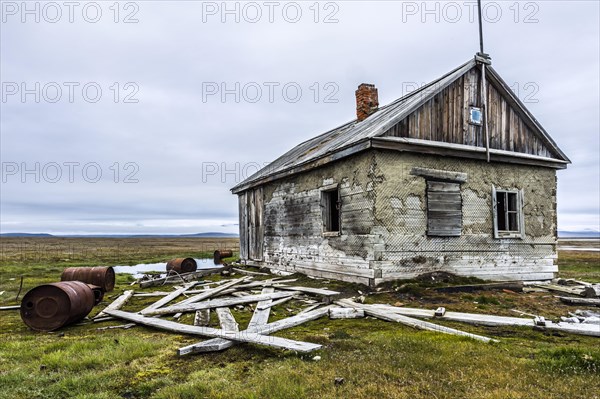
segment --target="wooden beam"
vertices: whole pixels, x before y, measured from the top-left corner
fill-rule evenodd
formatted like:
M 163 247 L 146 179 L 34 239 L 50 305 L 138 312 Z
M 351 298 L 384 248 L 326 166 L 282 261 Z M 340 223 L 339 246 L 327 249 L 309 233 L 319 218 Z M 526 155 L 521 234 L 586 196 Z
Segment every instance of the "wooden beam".
M 130 321 L 147 326 L 183 334 L 198 335 L 226 339 L 240 342 L 253 343 L 273 347 L 303 352 L 310 352 L 321 348 L 321 345 L 291 340 L 277 337 L 267 336 L 258 333 L 254 333 L 246 331 L 241 332 L 229 331 L 207 327 L 192 326 L 152 317 L 148 317 L 134 313 L 126 312 L 119 310 L 107 310 L 106 312 L 111 316 Z
M 151 314 L 157 309 L 168 303 L 182 294 L 182 293 L 196 285 L 197 283 L 193 282 L 187 284 L 171 293 L 145 308 L 138 312 L 143 315 L 147 315 Z
M 177 304 L 172 306 L 152 310 L 147 312 L 146 315 L 157 315 L 181 313 L 196 311 L 202 309 L 206 309 L 220 307 L 226 307 L 241 304 L 256 302 L 268 299 L 278 299 L 284 297 L 296 295 L 299 293 L 297 292 L 278 292 L 271 294 L 250 295 L 242 297 L 214 299 L 202 302 L 183 305 L 179 305 Z
M 253 332 L 265 335 L 268 335 L 278 331 L 296 326 L 322 317 L 328 314 L 329 307 L 326 307 L 301 314 L 300 314 L 261 326 L 257 326 Z M 216 350 L 209 345 L 218 345 L 219 341 L 215 339 L 212 340 L 206 341 L 179 348 L 178 353 L 179 356 L 195 353 L 199 353 Z M 250 331 L 246 330 L 239 333 L 244 334 Z M 234 345 L 230 342 L 227 347 Z
M 564 303 L 570 304 L 573 305 L 581 305 L 596 306 L 600 307 L 600 299 L 583 298 L 569 297 L 564 297 L 560 296 L 559 299 Z
M 110 304 L 105 308 L 108 309 L 113 309 L 117 310 L 123 307 L 128 300 L 134 295 L 134 291 L 132 290 L 127 290 Z M 97 319 L 102 318 L 107 316 L 107 314 L 102 311 L 92 318 Z
M 364 318 L 365 314 L 364 310 L 356 308 L 342 307 L 329 308 L 329 319 L 349 319 Z
M 414 328 L 426 330 L 467 337 L 484 342 L 498 342 L 498 341 L 487 337 L 478 335 L 431 323 L 401 315 L 396 313 L 384 310 L 376 306 L 356 303 L 350 300 L 345 299 L 335 302 L 341 306 L 364 310 L 365 314 L 389 321 L 397 322 Z
M 196 311 L 194 319 L 193 325 L 198 326 L 205 326 L 209 325 L 210 321 L 210 309 L 202 309 L 204 310 L 200 310 Z

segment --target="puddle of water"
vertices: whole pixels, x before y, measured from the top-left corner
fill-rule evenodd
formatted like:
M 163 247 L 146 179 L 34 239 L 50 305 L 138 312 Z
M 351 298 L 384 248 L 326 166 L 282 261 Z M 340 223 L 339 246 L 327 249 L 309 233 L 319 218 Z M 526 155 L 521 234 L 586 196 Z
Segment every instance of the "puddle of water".
M 571 246 L 558 246 L 559 251 L 560 250 L 571 251 L 585 251 L 600 252 L 600 248 L 583 247 Z
M 140 264 L 131 266 L 113 266 L 115 273 L 122 273 L 133 274 L 133 278 L 138 278 L 142 277 L 145 272 L 162 272 L 161 277 L 166 276 L 166 262 L 161 262 L 159 263 Z M 198 269 L 209 268 L 215 267 L 214 262 L 212 258 L 204 258 L 202 259 L 195 259 Z

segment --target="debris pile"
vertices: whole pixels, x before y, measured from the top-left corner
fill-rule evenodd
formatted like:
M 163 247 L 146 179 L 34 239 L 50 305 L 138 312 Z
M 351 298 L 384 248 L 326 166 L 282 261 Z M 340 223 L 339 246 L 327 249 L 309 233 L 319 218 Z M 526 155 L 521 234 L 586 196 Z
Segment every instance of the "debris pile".
M 217 250 L 214 255 L 215 268 L 198 270 L 192 258 L 175 258 L 167 263 L 167 274 L 163 277 L 142 279 L 137 282 L 141 288 L 160 286 L 172 289 L 150 292 L 136 292 L 132 289 L 125 291 L 90 320 L 95 323 L 116 319 L 125 320 L 127 324 L 97 328 L 101 330 L 120 328 L 129 329 L 137 324 L 181 334 L 202 336 L 210 339 L 178 348 L 179 355 L 217 351 L 242 343 L 251 343 L 301 352 L 309 352 L 322 348 L 319 344 L 276 337 L 273 333 L 326 316 L 332 319 L 376 318 L 424 330 L 468 337 L 483 342 L 497 342 L 496 339 L 440 325 L 436 321 L 447 321 L 486 326 L 527 326 L 538 330 L 555 331 L 600 337 L 600 313 L 587 310 L 571 312 L 559 321 L 551 321 L 542 316 L 515 311 L 526 317 L 512 317 L 447 311 L 444 307 L 425 309 L 364 302 L 366 297 L 360 290 L 355 298 L 341 298 L 341 293 L 327 288 L 308 287 L 297 284 L 297 278 L 272 277 L 267 274 L 223 263 L 223 257 L 231 257 L 231 251 Z M 105 291 L 114 287 L 114 272 L 108 268 L 68 268 L 63 273 L 62 280 L 80 279 L 80 281 L 65 281 L 36 287 L 26 294 L 21 305 L 21 314 L 24 322 L 34 330 L 51 331 L 80 320 L 88 315 L 93 307 L 100 302 Z M 542 289 L 569 293 L 579 300 L 597 300 L 599 286 L 572 280 L 559 280 L 550 285 L 536 285 L 536 290 Z M 482 290 L 500 290 L 513 292 L 530 290 L 521 283 L 506 282 L 435 288 L 438 292 L 470 292 Z M 302 306 L 299 312 L 281 320 L 269 322 L 271 309 L 291 300 Z M 156 301 L 136 312 L 122 311 L 123 307 L 136 297 L 158 297 Z M 231 309 L 245 309 L 250 307 L 253 313 L 249 324 L 242 330 Z M 199 278 L 218 273 L 227 278 L 216 281 L 204 281 Z M 183 315 L 193 313 L 193 324 L 186 324 L 180 321 Z M 211 315 L 214 312 L 221 328 L 210 327 Z

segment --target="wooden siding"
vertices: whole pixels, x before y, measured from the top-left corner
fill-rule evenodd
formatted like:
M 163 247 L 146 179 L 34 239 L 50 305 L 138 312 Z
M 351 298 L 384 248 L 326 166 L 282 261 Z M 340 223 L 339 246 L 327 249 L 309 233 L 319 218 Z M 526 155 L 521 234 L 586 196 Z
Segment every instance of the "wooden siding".
M 484 127 L 475 125 L 469 123 L 469 110 L 470 106 L 481 107 L 481 74 L 479 68 L 473 68 L 462 76 L 386 132 L 383 136 L 394 137 L 402 137 L 466 145 L 478 147 L 485 147 Z M 529 126 L 527 120 L 514 104 L 513 100 L 504 95 L 495 85 L 487 80 L 487 105 L 489 144 L 491 149 L 495 149 L 522 153 L 550 158 L 561 159 L 558 155 L 553 153 L 544 143 L 544 138 L 535 134 L 533 129 Z

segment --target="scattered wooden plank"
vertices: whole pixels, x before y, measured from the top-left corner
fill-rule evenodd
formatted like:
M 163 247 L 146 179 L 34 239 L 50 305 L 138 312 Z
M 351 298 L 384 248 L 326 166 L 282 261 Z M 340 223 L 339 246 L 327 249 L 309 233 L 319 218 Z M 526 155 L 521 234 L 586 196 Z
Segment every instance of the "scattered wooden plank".
M 232 287 L 237 284 L 249 279 L 249 277 L 243 277 L 243 278 L 230 281 L 224 284 L 214 288 L 203 290 L 199 293 L 180 302 L 176 305 L 185 305 L 201 301 L 208 298 L 216 295 Z M 173 316 L 177 319 L 181 317 L 181 313 L 178 313 Z
M 107 309 L 119 309 L 123 307 L 127 302 L 134 294 L 134 290 L 126 290 L 116 299 L 110 304 L 107 307 Z M 94 319 L 98 319 L 103 318 L 107 316 L 107 314 L 102 311 L 92 318 Z
M 20 309 L 21 306 L 19 305 L 12 305 L 10 306 L 4 306 L 0 307 L 0 311 L 3 310 L 15 310 Z
M 383 310 L 382 309 L 372 305 L 360 304 L 346 299 L 344 300 L 336 301 L 336 304 L 346 307 L 350 307 L 364 310 L 365 314 L 389 321 L 397 322 L 414 328 L 467 337 L 484 342 L 498 342 L 498 341 L 487 337 L 465 332 L 459 330 L 412 318 L 395 313 Z
M 325 307 L 323 308 L 297 315 L 271 323 L 261 326 L 257 326 L 254 332 L 264 335 L 268 335 L 278 331 L 296 326 L 322 317 L 328 314 L 329 307 Z M 178 349 L 178 355 L 182 356 L 193 353 L 201 353 L 216 350 L 210 347 L 214 343 L 218 343 L 217 339 L 212 339 L 210 340 L 182 347 Z M 227 340 L 226 348 L 232 346 L 235 344 Z M 248 329 L 240 332 L 242 334 L 248 332 Z
M 273 347 L 303 352 L 310 352 L 321 348 L 321 345 L 276 337 L 259 334 L 246 331 L 241 332 L 229 331 L 207 327 L 192 326 L 161 319 L 123 311 L 119 310 L 107 310 L 106 312 L 111 316 L 147 326 L 183 334 L 198 335 L 226 339 L 240 342 L 253 343 Z
M 239 273 L 254 276 L 268 276 L 271 275 L 267 273 L 257 272 L 241 269 L 233 267 L 232 270 Z
M 272 307 L 279 305 L 288 301 L 292 299 L 294 297 L 292 296 L 288 296 L 275 301 L 269 302 L 271 303 L 258 304 L 256 309 L 259 310 L 266 310 L 271 308 Z
M 546 290 L 564 293 L 574 295 L 580 296 L 584 296 L 584 290 L 582 289 L 574 288 L 570 288 L 565 286 L 561 286 L 552 284 L 546 284 L 542 285 L 534 285 L 534 287 L 541 288 Z
M 137 297 L 147 297 L 164 296 L 169 295 L 169 292 L 159 291 L 154 291 L 156 292 L 144 293 L 136 293 L 132 296 Z
M 349 319 L 364 318 L 365 314 L 364 310 L 356 308 L 342 307 L 334 307 L 329 309 L 329 319 Z
M 150 280 L 140 281 L 140 287 L 143 288 L 167 284 L 173 284 L 188 281 L 192 279 L 218 273 L 229 268 L 225 267 L 219 267 L 217 268 L 203 269 L 193 272 L 176 275 L 172 275 L 160 278 L 152 279 Z
M 461 292 L 472 292 L 481 291 L 500 290 L 505 289 L 516 292 L 523 292 L 523 282 L 519 281 L 507 281 L 505 282 L 499 282 L 480 284 L 454 286 L 440 287 L 434 288 L 435 291 L 448 293 Z
M 325 289 L 314 288 L 310 287 L 290 286 L 279 284 L 275 284 L 274 287 L 282 290 L 295 291 L 328 297 L 337 295 L 341 294 L 339 292 Z
M 128 323 L 128 324 L 112 326 L 100 327 L 96 329 L 98 331 L 116 329 L 128 329 L 136 326 L 136 324 L 134 323 Z M 113 318 L 111 317 L 111 319 L 115 319 Z
M 182 293 L 196 285 L 197 283 L 193 282 L 187 284 L 164 297 L 147 307 L 143 309 L 138 313 L 145 315 L 152 314 L 152 312 L 159 308 L 168 303 L 182 294 Z
M 236 344 L 232 341 L 220 338 L 215 338 L 195 345 L 194 350 L 195 353 L 217 351 L 223 350 Z M 257 307 L 248 325 L 248 331 L 252 331 L 255 332 L 256 327 L 264 325 L 267 323 L 270 311 L 270 307 L 265 310 L 259 310 L 257 305 Z M 222 329 L 238 331 L 238 325 L 234 319 L 235 327 L 233 324 L 229 325 L 226 322 L 228 316 L 219 316 Z M 274 288 L 267 287 L 262 290 L 262 294 L 269 294 L 274 292 Z M 273 301 L 270 299 L 258 302 L 259 306 L 268 304 Z M 217 312 L 220 309 L 227 309 L 232 320 L 233 317 L 227 308 L 217 308 Z
M 573 305 L 581 305 L 596 306 L 600 307 L 600 299 L 584 298 L 568 297 L 564 297 L 560 296 L 559 299 L 564 303 L 570 304 Z
M 270 309 L 272 304 L 278 302 L 291 299 L 293 297 L 289 296 L 274 302 L 272 298 L 269 298 L 258 302 L 256 308 L 250 321 L 248 327 L 248 329 L 252 331 L 255 328 L 267 324 L 270 313 Z M 266 287 L 262 289 L 261 294 L 266 295 L 274 293 L 274 288 L 270 287 Z
M 198 326 L 206 326 L 209 324 L 210 320 L 210 309 L 202 309 L 204 310 L 200 310 L 196 311 L 194 319 L 193 325 Z
M 534 326 L 533 319 L 513 317 L 489 315 L 469 313 L 454 312 L 446 311 L 442 317 L 435 317 L 435 311 L 431 310 L 415 308 L 397 307 L 386 305 L 372 305 L 391 312 L 411 317 L 428 318 L 437 318 L 443 320 L 455 321 L 478 325 L 493 326 Z
M 298 294 L 298 292 L 277 292 L 272 294 L 267 294 L 249 295 L 244 297 L 234 298 L 219 298 L 201 302 L 182 305 L 177 304 L 172 306 L 152 310 L 146 313 L 146 315 L 155 315 L 170 314 L 190 312 L 199 310 L 220 307 L 226 307 L 241 304 L 256 302 L 268 299 L 277 299 Z
M 324 303 L 318 303 L 311 305 L 299 312 L 298 315 L 305 313 L 307 313 L 317 308 L 322 305 L 327 305 Z
M 225 307 L 216 308 L 216 313 L 219 319 L 220 324 L 222 329 L 226 331 L 239 331 L 239 326 L 237 322 L 231 312 L 229 308 Z
M 543 328 L 582 335 L 596 336 L 600 336 L 600 327 L 596 326 L 588 327 L 590 325 L 579 328 L 578 325 L 573 326 L 572 323 L 554 323 L 544 319 L 545 325 L 537 326 L 533 317 L 532 319 L 500 316 L 454 312 L 447 312 L 441 317 L 436 319 L 463 322 L 476 325 L 497 326 L 524 326 L 538 328 Z M 434 318 L 436 313 L 432 310 L 413 308 L 395 307 L 387 305 L 369 305 L 391 313 L 422 318 Z M 573 298 L 576 299 L 584 299 L 582 298 Z M 540 317 L 537 321 L 541 321 Z

